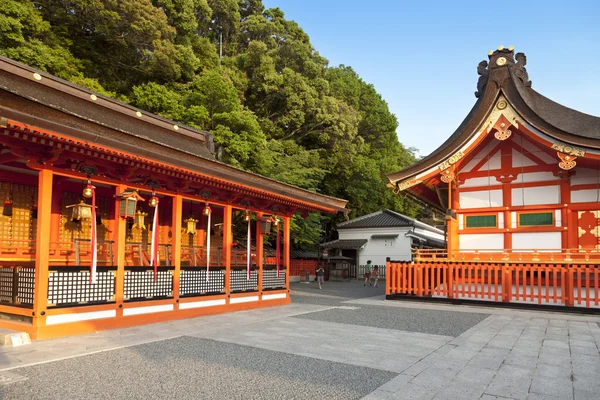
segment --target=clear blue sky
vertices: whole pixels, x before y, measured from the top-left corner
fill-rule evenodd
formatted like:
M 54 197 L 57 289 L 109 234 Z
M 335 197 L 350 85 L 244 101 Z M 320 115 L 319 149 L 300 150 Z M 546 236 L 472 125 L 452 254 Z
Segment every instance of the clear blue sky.
M 555 0 L 541 1 L 486 1 L 322 0 L 262 0 L 266 8 L 280 7 L 288 19 L 295 20 L 309 35 L 316 50 L 334 66 L 341 64 L 352 66 L 365 81 L 375 86 L 399 120 L 398 137 L 405 146 L 418 148 L 421 155 L 426 155 L 439 146 L 458 126 L 476 101 L 477 63 L 487 58 L 487 52 L 500 46 L 515 46 L 515 51 L 527 54 L 527 69 L 535 90 L 555 101 L 585 113 L 600 116 L 600 1 Z

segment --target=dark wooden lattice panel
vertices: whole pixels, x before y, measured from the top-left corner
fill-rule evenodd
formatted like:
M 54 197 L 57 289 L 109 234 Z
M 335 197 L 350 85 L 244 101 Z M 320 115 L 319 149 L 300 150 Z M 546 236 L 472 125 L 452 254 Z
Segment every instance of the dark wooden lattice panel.
M 225 276 L 224 270 L 220 269 L 211 269 L 209 272 L 209 281 L 206 280 L 206 268 L 201 268 L 193 267 L 180 270 L 180 296 L 190 296 L 210 294 L 217 294 L 225 292 L 224 282 Z
M 17 298 L 19 303 L 23 305 L 33 305 L 34 300 L 35 278 L 35 268 L 26 267 L 24 268 L 19 268 L 18 273 L 18 283 Z
M 63 268 L 53 271 L 49 271 L 48 286 L 48 307 L 60 307 L 83 304 L 91 304 L 113 302 L 115 301 L 115 278 L 114 271 L 97 271 L 97 282 L 91 285 L 89 281 L 91 272 L 83 270 L 70 270 Z
M 262 282 L 263 286 L 263 289 L 276 289 L 285 288 L 285 270 L 281 269 L 279 272 L 279 278 L 277 275 L 277 269 L 273 270 L 263 270 L 263 278 Z
M 173 274 L 172 267 L 160 267 L 157 274 L 157 281 L 154 280 L 154 271 L 150 270 L 146 267 L 127 267 L 124 278 L 124 295 L 125 301 L 133 301 L 162 298 L 168 298 L 173 296 Z
M 0 302 L 7 303 L 13 303 L 14 274 L 14 268 L 10 267 L 0 267 Z
M 251 270 L 251 275 L 249 281 L 247 278 L 247 271 L 244 267 L 244 269 L 232 269 L 230 272 L 230 292 L 256 291 L 258 287 L 258 279 L 257 274 L 255 270 Z

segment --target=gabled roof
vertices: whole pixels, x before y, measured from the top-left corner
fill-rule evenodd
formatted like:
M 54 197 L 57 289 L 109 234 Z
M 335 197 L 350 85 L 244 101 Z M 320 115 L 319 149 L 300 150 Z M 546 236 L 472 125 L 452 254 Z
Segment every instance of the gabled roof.
M 384 209 L 382 210 L 356 218 L 352 220 L 343 222 L 337 225 L 337 230 L 346 229 L 377 228 L 404 227 L 417 227 L 437 233 L 443 234 L 443 231 L 404 215 L 388 209 Z
M 356 239 L 352 240 L 336 240 L 320 244 L 320 247 L 326 248 L 347 249 L 357 249 L 361 247 L 367 243 L 368 239 Z
M 475 94 L 478 99 L 469 113 L 460 125 L 441 146 L 412 166 L 388 176 L 391 186 L 403 190 L 415 185 L 418 175 L 438 166 L 442 170 L 447 163 L 464 149 L 485 129 L 489 131 L 496 127 L 490 124 L 488 117 L 494 112 L 508 116 L 507 110 L 514 110 L 515 118 L 509 122 L 545 136 L 549 147 L 553 145 L 553 141 L 559 144 L 579 146 L 584 150 L 600 149 L 600 118 L 579 112 L 554 102 L 533 90 L 526 69 L 526 57 L 522 52 L 515 55 L 512 47 L 505 49 L 499 46 L 499 50 L 488 53 L 490 62 L 482 61 L 477 69 L 480 76 Z

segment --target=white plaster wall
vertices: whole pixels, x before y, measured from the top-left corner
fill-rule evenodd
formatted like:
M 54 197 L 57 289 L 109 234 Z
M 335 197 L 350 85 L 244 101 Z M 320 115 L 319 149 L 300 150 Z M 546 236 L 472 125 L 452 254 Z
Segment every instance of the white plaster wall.
M 411 245 L 412 239 L 405 236 L 407 232 L 412 231 L 413 227 L 398 227 L 394 228 L 375 228 L 353 229 L 341 229 L 338 231 L 340 240 L 362 239 L 369 239 L 363 248 L 357 251 L 359 265 L 365 265 L 367 260 L 371 260 L 373 265 L 380 265 L 385 264 L 387 256 L 394 260 L 411 260 Z M 431 237 L 444 241 L 444 236 L 436 233 L 421 229 L 415 227 L 415 232 Z M 373 235 L 384 235 L 387 234 L 398 234 L 397 238 L 393 239 L 392 246 L 389 246 L 390 239 L 374 239 L 370 237 Z M 386 241 L 389 243 L 386 248 Z
M 462 250 L 500 250 L 504 248 L 504 236 L 502 233 L 498 234 L 466 234 L 462 233 L 458 235 L 459 239 L 459 248 L 462 252 Z
M 528 233 L 512 233 L 512 242 L 513 250 L 528 250 L 530 251 L 534 249 L 539 250 L 545 249 L 550 250 L 557 250 L 562 248 L 561 232 L 532 232 Z
M 600 198 L 600 190 L 594 189 L 590 189 L 586 190 L 579 190 L 571 191 L 571 203 L 594 202 L 598 202 Z
M 460 208 L 463 209 L 479 208 L 492 207 L 498 207 L 503 205 L 502 190 L 487 190 L 483 191 L 460 192 L 459 196 Z
M 464 183 L 460 185 L 461 188 L 472 187 L 487 187 L 491 185 L 498 185 L 499 183 L 494 176 L 486 177 L 483 177 L 466 179 Z
M 546 186 L 522 188 L 512 188 L 512 206 L 530 205 L 553 204 L 560 204 L 560 190 L 559 186 L 555 185 L 553 186 Z
M 558 178 L 551 172 L 534 172 L 530 173 L 519 174 L 517 178 L 513 183 L 526 183 L 539 182 L 548 181 L 558 183 Z
M 596 184 L 600 182 L 600 171 L 595 170 L 586 168 L 575 168 L 575 174 L 571 176 L 570 181 L 571 186 L 577 185 L 590 184 Z

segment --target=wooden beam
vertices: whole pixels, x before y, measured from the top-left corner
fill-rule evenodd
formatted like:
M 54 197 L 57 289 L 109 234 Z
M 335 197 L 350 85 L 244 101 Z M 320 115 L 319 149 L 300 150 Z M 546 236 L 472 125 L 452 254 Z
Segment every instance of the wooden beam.
M 229 298 L 231 293 L 230 286 L 231 265 L 232 245 L 233 240 L 232 235 L 232 205 L 225 205 L 223 213 L 224 213 L 223 220 L 223 255 L 225 266 L 225 289 L 227 297 L 229 303 Z M 211 234 L 208 231 L 207 234 Z
M 43 169 L 39 171 L 38 198 L 38 213 L 36 243 L 35 269 L 34 304 L 33 326 L 41 326 L 45 326 L 45 314 L 48 302 L 48 270 L 49 262 L 51 221 L 53 181 L 53 173 L 49 170 Z
M 174 298 L 176 302 L 179 300 L 180 292 L 180 277 L 182 233 L 182 196 L 178 194 L 173 198 L 172 224 L 172 262 L 174 267 L 173 286 L 173 290 Z

